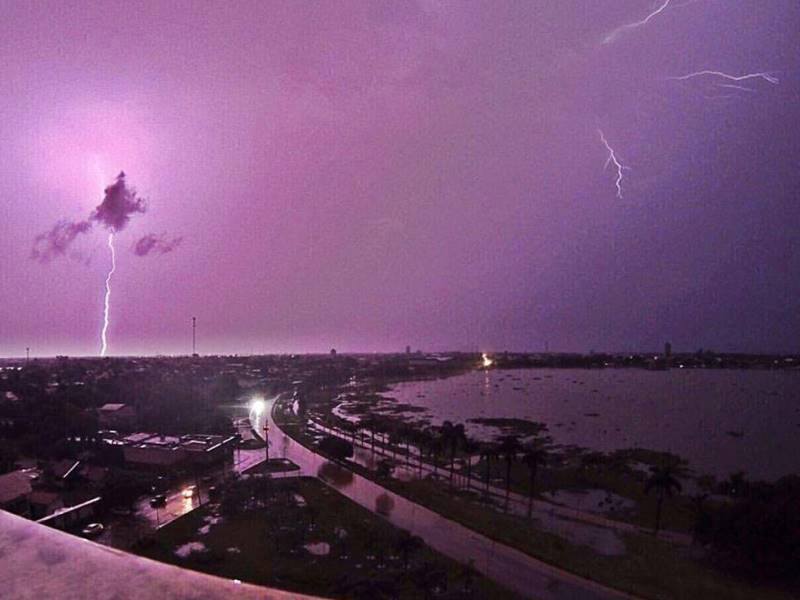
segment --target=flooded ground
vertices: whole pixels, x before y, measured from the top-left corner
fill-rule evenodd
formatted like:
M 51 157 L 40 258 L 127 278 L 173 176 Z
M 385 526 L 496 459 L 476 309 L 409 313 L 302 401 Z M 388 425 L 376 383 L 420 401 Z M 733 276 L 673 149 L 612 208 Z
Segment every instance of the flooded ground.
M 580 446 L 603 451 L 635 447 L 671 452 L 688 459 L 693 470 L 723 477 L 742 469 L 752 478 L 774 479 L 800 470 L 800 372 L 786 371 L 673 369 L 663 372 L 629 369 L 576 370 L 568 369 L 516 370 L 477 371 L 444 379 L 400 383 L 384 395 L 402 404 L 425 408 L 425 412 L 413 411 L 404 416 L 411 420 L 428 419 L 433 425 L 448 420 L 465 423 L 471 435 L 484 439 L 499 434 L 498 428 L 474 422 L 469 419 L 515 418 L 545 423 L 555 443 Z M 336 411 L 346 414 L 346 405 Z

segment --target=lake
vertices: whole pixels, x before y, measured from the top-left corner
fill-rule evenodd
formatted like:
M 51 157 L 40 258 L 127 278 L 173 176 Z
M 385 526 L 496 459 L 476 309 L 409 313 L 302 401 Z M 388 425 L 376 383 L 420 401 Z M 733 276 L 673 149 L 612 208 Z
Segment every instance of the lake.
M 787 474 L 800 472 L 800 371 L 673 369 L 669 371 L 650 371 L 639 369 L 525 369 L 476 371 L 444 379 L 403 382 L 394 386 L 384 396 L 426 409 L 425 413 L 408 414 L 415 419 L 429 418 L 433 425 L 445 420 L 464 422 L 472 436 L 485 439 L 497 430 L 465 422 L 471 418 L 511 417 L 546 423 L 555 443 L 580 446 L 602 451 L 638 447 L 671 452 L 685 458 L 698 474 L 706 473 L 724 477 L 737 470 L 744 470 L 750 478 L 771 480 Z

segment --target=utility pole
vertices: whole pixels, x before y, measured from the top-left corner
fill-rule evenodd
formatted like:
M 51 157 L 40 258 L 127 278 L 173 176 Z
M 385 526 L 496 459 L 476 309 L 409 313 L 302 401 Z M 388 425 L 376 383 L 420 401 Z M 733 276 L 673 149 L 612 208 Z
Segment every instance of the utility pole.
M 265 420 L 264 428 L 263 429 L 264 433 L 265 447 L 266 458 L 266 462 L 269 463 L 269 429 L 268 422 Z
M 196 349 L 196 317 L 192 316 L 192 354 L 193 356 L 197 356 Z
M 26 366 L 29 362 L 30 360 L 30 347 L 26 347 Z

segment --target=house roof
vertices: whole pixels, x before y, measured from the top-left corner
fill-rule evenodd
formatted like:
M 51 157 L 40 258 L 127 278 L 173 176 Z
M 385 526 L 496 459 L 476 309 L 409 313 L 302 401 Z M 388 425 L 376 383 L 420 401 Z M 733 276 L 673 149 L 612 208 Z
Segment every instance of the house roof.
M 31 493 L 29 497 L 30 504 L 35 504 L 43 506 L 48 506 L 60 500 L 59 494 L 54 492 L 49 492 L 41 490 L 38 490 Z
M 15 471 L 0 476 L 0 504 L 14 501 L 31 493 L 31 478 L 24 471 Z

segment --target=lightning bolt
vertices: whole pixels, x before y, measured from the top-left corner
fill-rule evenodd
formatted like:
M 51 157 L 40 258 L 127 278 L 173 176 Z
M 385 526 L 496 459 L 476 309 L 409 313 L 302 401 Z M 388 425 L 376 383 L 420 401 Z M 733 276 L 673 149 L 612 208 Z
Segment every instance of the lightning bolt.
M 104 310 L 104 319 L 101 334 L 101 348 L 100 353 L 101 357 L 106 355 L 108 346 L 107 339 L 107 332 L 109 325 L 109 316 L 111 289 L 110 285 L 112 277 L 116 268 L 115 252 L 114 245 L 114 233 L 109 233 L 107 244 L 110 250 L 111 258 L 111 268 L 108 273 L 106 278 L 105 285 Z
M 622 200 L 622 191 L 623 171 L 631 168 L 622 164 L 618 159 L 614 150 L 610 145 L 601 129 L 598 128 L 597 131 L 603 144 L 608 152 L 608 157 L 604 166 L 604 170 L 611 163 L 613 163 L 617 171 L 617 177 L 615 183 L 617 191 L 616 197 Z
M 614 30 L 603 39 L 602 44 L 606 45 L 615 41 L 619 36 L 621 34 L 632 29 L 635 29 L 645 25 L 651 20 L 666 9 L 670 5 L 670 0 L 665 0 L 662 4 L 655 9 L 643 19 L 636 22 L 623 25 Z
M 754 79 L 762 79 L 775 86 L 779 83 L 779 79 L 766 72 L 749 73 L 737 76 L 718 71 L 710 70 L 701 70 L 680 76 L 668 77 L 667 80 L 672 80 L 685 81 L 696 77 L 709 76 L 713 76 L 723 78 L 730 81 L 739 82 Z

